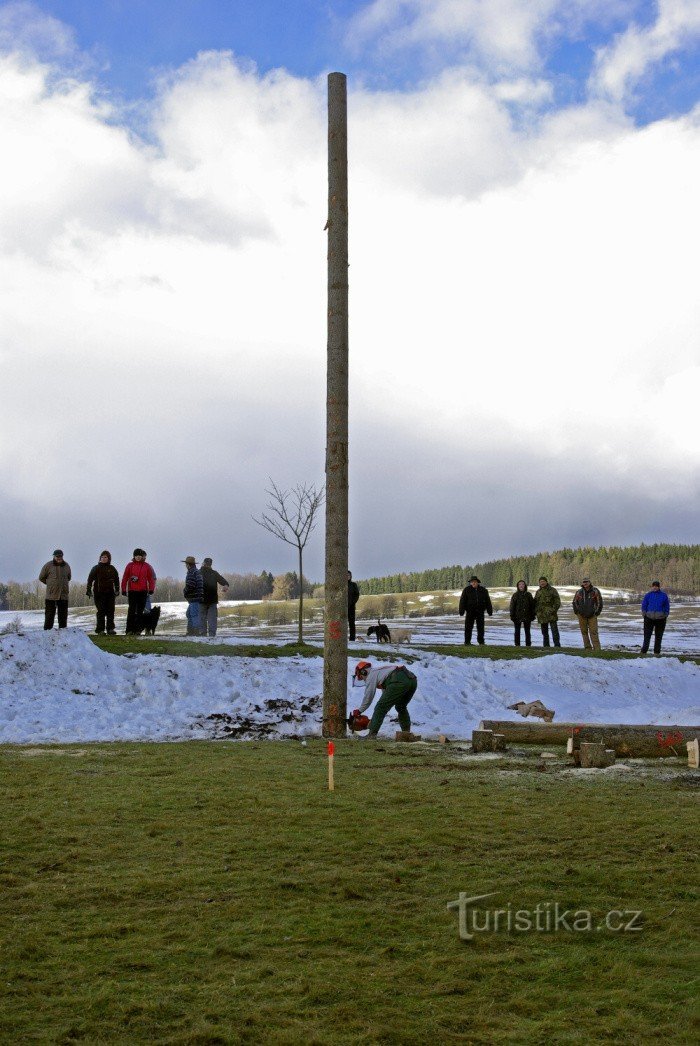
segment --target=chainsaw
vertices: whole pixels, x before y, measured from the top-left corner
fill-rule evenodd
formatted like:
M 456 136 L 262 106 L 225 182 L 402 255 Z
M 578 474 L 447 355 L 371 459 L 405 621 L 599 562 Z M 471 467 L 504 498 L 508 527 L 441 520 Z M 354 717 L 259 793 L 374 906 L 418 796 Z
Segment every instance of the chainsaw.
M 352 732 L 362 731 L 368 728 L 370 721 L 369 717 L 361 713 L 359 709 L 354 709 L 347 720 L 347 724 Z

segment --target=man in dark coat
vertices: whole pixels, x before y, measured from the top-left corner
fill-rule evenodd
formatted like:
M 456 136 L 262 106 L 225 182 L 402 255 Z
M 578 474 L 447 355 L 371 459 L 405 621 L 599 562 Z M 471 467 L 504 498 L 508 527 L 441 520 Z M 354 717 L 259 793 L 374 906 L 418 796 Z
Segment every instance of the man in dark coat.
M 580 587 L 574 597 L 572 604 L 573 609 L 578 619 L 585 649 L 601 650 L 601 646 L 599 637 L 598 618 L 603 608 L 603 602 L 600 590 L 592 585 L 590 578 L 584 576 Z
M 349 570 L 347 573 L 348 581 L 348 619 L 349 637 L 350 641 L 355 641 L 356 637 L 355 608 L 360 596 L 359 587 L 352 579 L 352 574 Z
M 186 565 L 187 569 L 183 595 L 188 604 L 186 615 L 187 621 L 187 635 L 201 635 L 200 615 L 204 592 L 202 573 L 197 567 L 195 557 L 189 556 L 182 561 Z
M 485 613 L 492 617 L 493 609 L 488 590 L 482 586 L 478 578 L 474 574 L 460 596 L 459 611 L 460 616 L 466 614 L 465 621 L 465 645 L 471 645 L 473 627 L 476 622 L 477 636 L 478 645 L 485 645 L 484 630 Z
M 64 558 L 62 550 L 56 549 L 53 554 L 53 558 L 44 565 L 39 574 L 39 581 L 46 586 L 44 630 L 52 630 L 57 612 L 59 629 L 67 627 L 69 591 L 69 585 L 71 578 L 71 568 Z
M 229 584 L 223 576 L 213 569 L 211 557 L 205 557 L 202 562 L 201 572 L 203 584 L 203 601 L 201 605 L 200 620 L 202 635 L 212 637 L 216 636 L 218 621 L 218 603 L 219 597 L 218 588 L 220 584 L 226 593 L 229 588 Z
M 89 599 L 94 595 L 96 614 L 96 623 L 95 634 L 105 634 L 105 624 L 108 635 L 116 635 L 114 618 L 115 610 L 115 599 L 119 592 L 120 581 L 118 573 L 111 562 L 111 553 L 105 549 L 100 555 L 98 564 L 91 569 L 88 577 L 86 594 Z
M 524 629 L 526 646 L 531 647 L 531 623 L 535 618 L 534 600 L 524 580 L 517 581 L 516 590 L 510 600 L 510 617 L 514 625 L 514 641 L 516 646 L 520 646 L 521 627 Z

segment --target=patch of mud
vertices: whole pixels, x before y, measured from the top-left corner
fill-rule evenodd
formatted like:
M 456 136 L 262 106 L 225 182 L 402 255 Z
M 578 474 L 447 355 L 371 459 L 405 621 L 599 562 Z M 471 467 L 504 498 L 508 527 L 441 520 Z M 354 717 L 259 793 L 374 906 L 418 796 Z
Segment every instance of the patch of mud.
M 300 705 L 284 698 L 268 699 L 263 702 L 251 706 L 248 713 L 234 716 L 221 712 L 198 718 L 194 725 L 206 731 L 209 737 L 215 740 L 226 739 L 256 739 L 287 734 L 289 725 L 303 726 L 309 716 L 316 717 L 322 708 L 322 697 L 318 695 L 305 700 Z M 265 717 L 265 721 L 261 721 L 261 717 Z

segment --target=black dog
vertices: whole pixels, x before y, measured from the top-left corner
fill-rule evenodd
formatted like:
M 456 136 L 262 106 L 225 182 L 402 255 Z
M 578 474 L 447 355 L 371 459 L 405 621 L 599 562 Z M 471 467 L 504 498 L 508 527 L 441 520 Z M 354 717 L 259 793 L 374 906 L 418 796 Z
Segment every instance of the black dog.
M 391 643 L 391 635 L 390 631 L 386 625 L 378 621 L 377 626 L 370 626 L 367 630 L 367 636 L 375 635 L 378 643 Z
M 144 613 L 142 617 L 142 628 L 145 635 L 154 635 L 158 624 L 161 613 L 161 609 L 160 606 L 153 606 L 151 610 Z

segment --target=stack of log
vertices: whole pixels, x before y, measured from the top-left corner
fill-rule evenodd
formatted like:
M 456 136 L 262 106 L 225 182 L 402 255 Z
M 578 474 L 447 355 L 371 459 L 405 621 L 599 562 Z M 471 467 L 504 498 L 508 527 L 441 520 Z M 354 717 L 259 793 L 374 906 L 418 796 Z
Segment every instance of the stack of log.
M 474 753 L 493 752 L 501 752 L 506 751 L 506 739 L 504 735 L 500 733 L 496 733 L 490 729 L 481 729 L 472 731 L 472 750 Z

